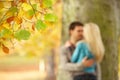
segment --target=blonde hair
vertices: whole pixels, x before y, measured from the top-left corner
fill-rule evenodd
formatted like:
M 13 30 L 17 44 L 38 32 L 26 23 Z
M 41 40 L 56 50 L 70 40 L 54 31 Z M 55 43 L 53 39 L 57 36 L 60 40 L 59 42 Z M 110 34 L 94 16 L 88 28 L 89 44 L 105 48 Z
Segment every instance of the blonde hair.
M 103 58 L 105 50 L 104 47 L 102 40 L 100 31 L 99 26 L 93 23 L 88 23 L 87 25 L 86 23 L 83 29 L 84 31 L 83 30 L 83 34 L 85 41 L 86 42 L 87 42 L 91 51 L 95 57 L 95 58 L 97 62 L 101 62 Z

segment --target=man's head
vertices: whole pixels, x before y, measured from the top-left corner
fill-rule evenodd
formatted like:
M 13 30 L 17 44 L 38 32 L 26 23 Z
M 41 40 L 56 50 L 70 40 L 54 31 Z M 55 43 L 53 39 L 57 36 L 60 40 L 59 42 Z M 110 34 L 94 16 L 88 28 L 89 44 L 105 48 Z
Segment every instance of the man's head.
M 69 31 L 70 37 L 73 37 L 76 41 L 77 39 L 77 41 L 82 39 L 83 37 L 83 24 L 81 22 L 75 21 L 76 22 L 72 22 L 69 27 Z

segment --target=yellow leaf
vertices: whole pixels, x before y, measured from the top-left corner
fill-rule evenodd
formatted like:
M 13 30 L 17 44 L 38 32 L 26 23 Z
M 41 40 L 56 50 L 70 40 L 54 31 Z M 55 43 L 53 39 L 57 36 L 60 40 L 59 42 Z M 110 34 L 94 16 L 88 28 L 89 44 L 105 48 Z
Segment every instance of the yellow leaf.
M 39 12 L 36 12 L 36 16 L 39 20 L 42 16 Z
M 10 24 L 6 22 L 4 22 L 2 26 L 7 29 L 9 29 L 10 28 Z
M 21 9 L 19 9 L 19 10 L 18 16 L 22 16 L 21 17 L 26 13 Z
M 25 17 L 30 20 L 34 17 L 32 16 L 31 16 L 27 13 L 23 15 L 25 16 Z
M 17 31 L 21 26 L 19 24 L 18 25 L 16 21 L 13 26 L 14 31 Z
M 14 16 L 13 15 L 13 13 L 11 12 L 7 12 L 6 17 Z
M 54 23 L 46 21 L 45 20 L 45 24 L 50 27 L 54 26 Z
M 22 7 L 24 11 L 28 11 L 29 10 L 33 8 L 29 5 L 31 4 L 24 3 L 23 2 Z
M 0 9 L 4 7 L 3 2 L 0 2 Z

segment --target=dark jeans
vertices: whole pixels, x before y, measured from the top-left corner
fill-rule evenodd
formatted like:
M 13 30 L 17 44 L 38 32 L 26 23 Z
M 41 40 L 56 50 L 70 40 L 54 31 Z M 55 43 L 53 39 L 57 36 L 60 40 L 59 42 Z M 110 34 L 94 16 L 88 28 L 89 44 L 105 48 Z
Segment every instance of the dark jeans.
M 74 76 L 74 79 L 72 80 L 97 80 L 97 77 L 95 75 L 91 74 L 82 74 L 84 75 L 80 75 Z

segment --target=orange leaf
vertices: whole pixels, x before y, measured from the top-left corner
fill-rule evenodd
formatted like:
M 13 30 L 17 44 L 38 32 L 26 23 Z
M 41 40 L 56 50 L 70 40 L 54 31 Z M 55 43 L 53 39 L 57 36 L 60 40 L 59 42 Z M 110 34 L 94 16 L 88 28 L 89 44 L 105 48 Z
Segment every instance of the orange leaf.
M 4 38 L 0 38 L 5 41 L 7 39 L 3 37 Z
M 32 16 L 28 16 L 30 15 L 26 14 L 25 17 L 30 20 L 34 17 Z
M 8 54 L 9 52 L 9 48 L 5 46 L 2 44 L 2 48 L 5 53 Z
M 8 24 L 9 23 L 14 20 L 14 16 L 10 17 L 7 19 Z
M 32 30 L 35 31 L 35 24 L 32 25 Z
M 25 0 L 19 0 L 22 2 L 28 2 Z
M 16 1 L 14 1 L 12 2 L 11 3 L 12 6 L 17 6 Z
M 19 17 L 15 17 L 15 21 L 19 24 L 23 23 L 22 22 L 22 19 Z

